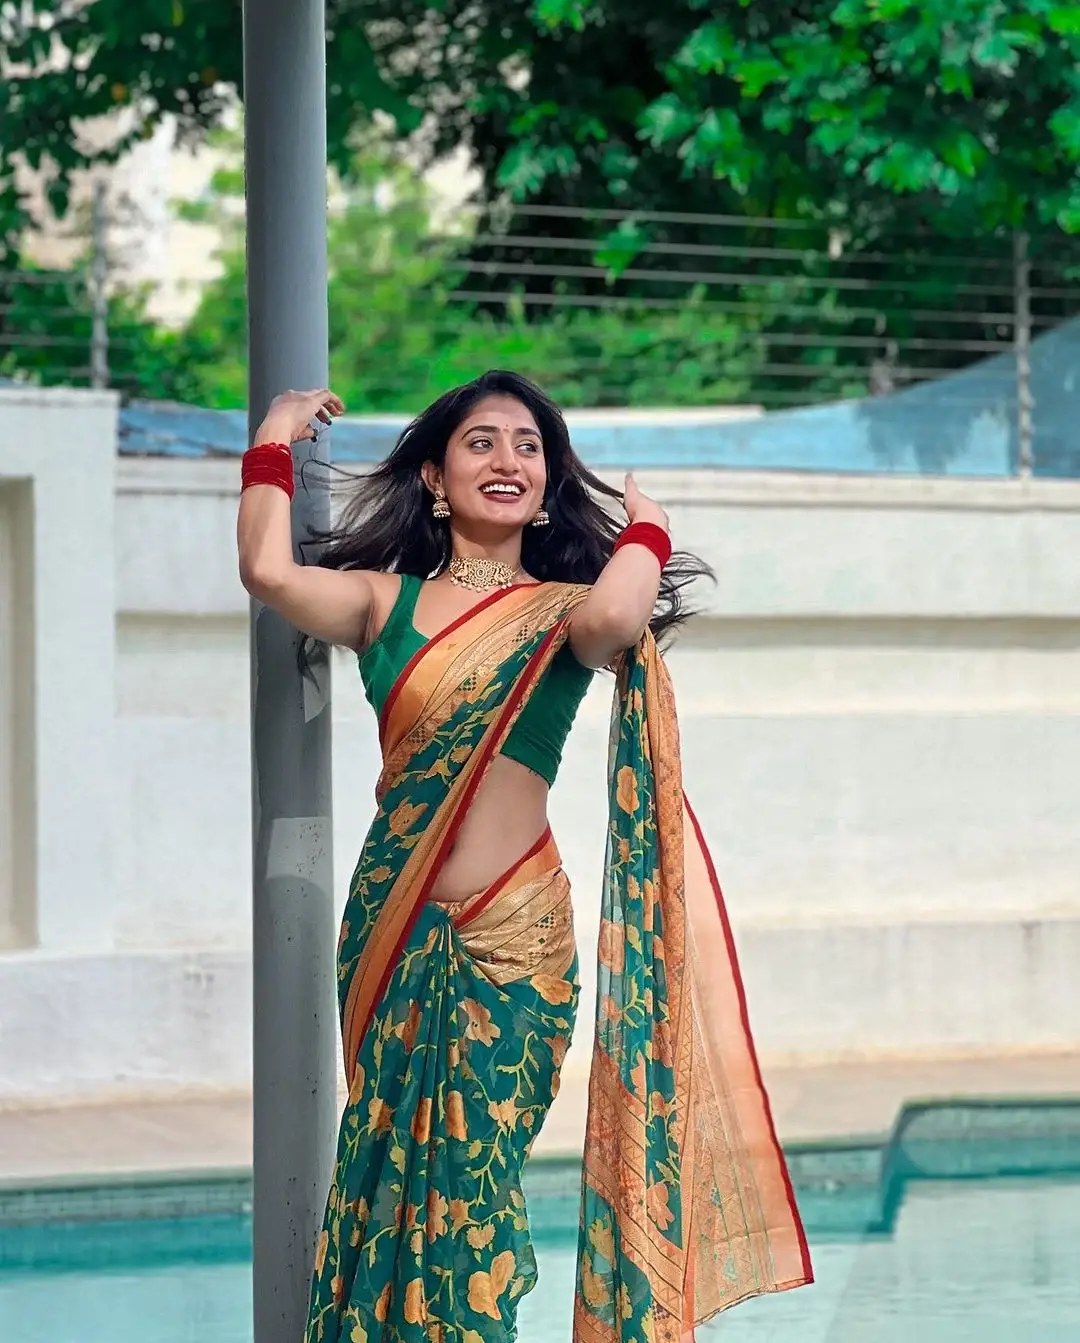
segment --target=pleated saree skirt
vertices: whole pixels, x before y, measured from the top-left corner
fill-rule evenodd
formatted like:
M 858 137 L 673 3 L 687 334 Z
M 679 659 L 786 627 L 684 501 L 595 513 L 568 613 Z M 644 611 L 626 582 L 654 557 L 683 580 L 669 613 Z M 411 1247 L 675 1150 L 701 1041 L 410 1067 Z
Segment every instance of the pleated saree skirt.
M 426 904 L 413 926 L 362 1044 L 343 1119 L 325 1226 L 318 1244 L 308 1339 L 357 1343 L 503 1343 L 516 1338 L 517 1304 L 538 1280 L 521 1180 L 524 1162 L 558 1089 L 560 1068 L 572 1035 L 579 991 L 569 885 L 550 831 L 509 873 L 473 899 L 454 905 Z

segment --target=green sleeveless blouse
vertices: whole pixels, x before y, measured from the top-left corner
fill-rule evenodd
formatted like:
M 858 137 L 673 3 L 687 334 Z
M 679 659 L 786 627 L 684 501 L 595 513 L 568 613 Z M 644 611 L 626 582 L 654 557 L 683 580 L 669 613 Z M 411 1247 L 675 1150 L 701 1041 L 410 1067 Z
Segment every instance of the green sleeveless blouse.
M 552 785 L 557 775 L 565 743 L 578 708 L 591 682 L 593 671 L 580 665 L 567 642 L 560 648 L 515 723 L 502 748 L 502 754 L 532 770 Z M 400 591 L 386 623 L 378 637 L 359 658 L 359 669 L 368 700 L 379 715 L 395 681 L 411 658 L 429 641 L 416 630 L 412 618 L 423 581 L 411 575 L 401 575 Z

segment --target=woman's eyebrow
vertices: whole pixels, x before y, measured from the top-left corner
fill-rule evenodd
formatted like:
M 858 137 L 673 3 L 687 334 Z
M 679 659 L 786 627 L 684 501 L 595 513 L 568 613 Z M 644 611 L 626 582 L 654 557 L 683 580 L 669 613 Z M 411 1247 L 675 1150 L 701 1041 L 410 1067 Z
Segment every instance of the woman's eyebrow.
M 470 425 L 464 432 L 469 433 L 479 431 L 491 433 L 495 433 L 499 432 L 499 427 L 494 425 L 480 424 L 475 425 Z M 531 427 L 520 427 L 511 431 L 515 434 L 520 435 L 527 435 L 531 437 L 540 437 L 539 431 Z

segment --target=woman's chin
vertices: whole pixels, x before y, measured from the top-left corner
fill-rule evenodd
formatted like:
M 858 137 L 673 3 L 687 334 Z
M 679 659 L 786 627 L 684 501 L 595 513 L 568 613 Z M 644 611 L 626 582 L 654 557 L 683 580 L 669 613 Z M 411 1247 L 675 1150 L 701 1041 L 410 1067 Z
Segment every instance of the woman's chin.
M 489 530 L 496 529 L 508 532 L 520 531 L 529 520 L 526 510 L 519 505 L 490 504 L 479 509 L 473 517 L 460 519 L 466 526 L 470 525 Z

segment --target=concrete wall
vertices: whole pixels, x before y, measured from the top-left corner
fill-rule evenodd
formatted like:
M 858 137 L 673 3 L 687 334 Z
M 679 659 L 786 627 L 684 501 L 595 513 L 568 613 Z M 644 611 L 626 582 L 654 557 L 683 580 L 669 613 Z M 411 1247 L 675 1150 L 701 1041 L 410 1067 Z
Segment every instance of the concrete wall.
M 678 541 L 711 559 L 720 581 L 671 659 L 680 703 L 687 789 L 710 837 L 737 931 L 759 1045 L 766 1059 L 1038 1049 L 1080 1045 L 1080 882 L 1080 487 L 1069 484 L 749 475 L 689 470 L 640 473 L 640 483 L 669 507 Z M 6 697 L 0 728 L 0 835 L 29 835 L 23 758 L 26 686 L 35 686 L 37 869 L 0 887 L 10 928 L 0 960 L 0 1101 L 245 1085 L 249 1077 L 250 943 L 247 604 L 234 572 L 235 462 L 114 458 L 108 401 L 67 394 L 33 415 L 14 394 L 0 399 L 6 449 L 0 532 L 0 660 Z M 576 726 L 552 803 L 553 824 L 575 887 L 587 1003 L 569 1069 L 587 1065 L 593 955 L 603 843 L 609 682 L 597 682 Z M 335 663 L 335 868 L 341 897 L 370 819 L 377 760 L 375 730 L 350 658 Z M 47 489 L 33 523 L 52 530 L 31 564 L 10 520 Z M 35 665 L 12 683 L 9 669 L 33 624 Z M 104 686 L 111 687 L 116 717 L 100 712 Z
M 34 393 L 0 389 L 0 845 L 0 951 L 34 948 L 50 953 L 81 953 L 110 947 L 115 886 L 110 769 L 114 761 L 115 611 L 113 534 L 115 398 L 109 394 L 64 392 Z M 0 1028 L 7 1032 L 9 1017 L 0 1011 Z

